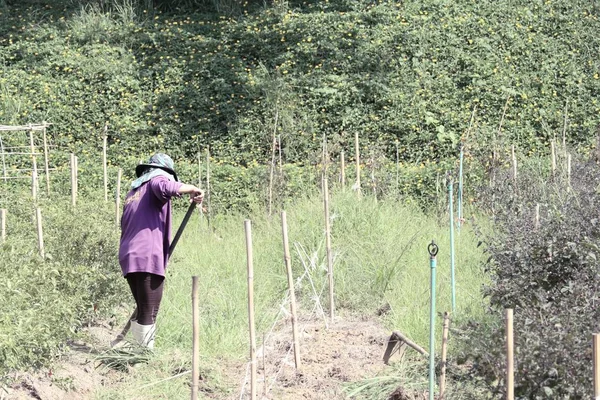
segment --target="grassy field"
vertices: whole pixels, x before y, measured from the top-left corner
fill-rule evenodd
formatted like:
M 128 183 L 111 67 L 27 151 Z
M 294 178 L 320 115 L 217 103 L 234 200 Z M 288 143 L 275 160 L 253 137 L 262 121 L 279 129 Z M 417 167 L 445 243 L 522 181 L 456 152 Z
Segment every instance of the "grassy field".
M 239 390 L 223 382 L 220 372 L 228 362 L 244 360 L 247 356 L 247 299 L 246 260 L 243 215 L 217 216 L 209 230 L 206 221 L 194 215 L 172 259 L 163 302 L 159 315 L 156 356 L 147 364 L 136 367 L 121 384 L 97 393 L 97 399 L 129 399 L 141 395 L 138 391 L 142 385 L 144 398 L 185 398 L 189 393 L 189 374 L 164 382 L 160 381 L 191 368 L 191 275 L 200 276 L 201 340 L 202 367 L 205 384 L 225 398 L 230 391 Z M 417 207 L 392 201 L 377 201 L 368 197 L 358 200 L 355 194 L 338 192 L 333 195 L 331 211 L 337 310 L 338 319 L 357 315 L 381 318 L 386 328 L 399 330 L 427 348 L 429 315 L 429 265 L 427 245 L 434 238 L 439 245 L 437 276 L 438 311 L 451 310 L 448 227 L 423 214 Z M 252 214 L 255 276 L 255 305 L 258 333 L 266 332 L 274 322 L 286 295 L 286 277 L 282 259 L 280 215 L 269 217 L 258 211 Z M 287 209 L 294 274 L 296 278 L 305 272 L 303 264 L 307 265 L 318 293 L 325 288 L 320 300 L 327 311 L 325 242 L 322 200 L 316 197 L 295 200 Z M 482 311 L 482 301 L 479 290 L 484 280 L 480 267 L 482 257 L 470 228 L 466 226 L 456 237 L 457 310 L 459 315 L 476 315 Z M 311 287 L 305 279 L 297 291 L 302 310 L 311 310 L 315 304 Z

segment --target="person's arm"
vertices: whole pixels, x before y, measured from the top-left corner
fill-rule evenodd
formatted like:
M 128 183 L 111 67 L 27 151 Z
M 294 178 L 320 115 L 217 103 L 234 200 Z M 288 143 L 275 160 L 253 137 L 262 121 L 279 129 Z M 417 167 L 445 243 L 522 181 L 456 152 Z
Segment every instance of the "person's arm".
M 203 201 L 204 195 L 204 191 L 200 189 L 193 185 L 186 184 L 182 184 L 179 189 L 178 192 L 180 194 L 189 194 L 190 196 L 191 201 L 195 202 L 196 203 L 200 203 Z

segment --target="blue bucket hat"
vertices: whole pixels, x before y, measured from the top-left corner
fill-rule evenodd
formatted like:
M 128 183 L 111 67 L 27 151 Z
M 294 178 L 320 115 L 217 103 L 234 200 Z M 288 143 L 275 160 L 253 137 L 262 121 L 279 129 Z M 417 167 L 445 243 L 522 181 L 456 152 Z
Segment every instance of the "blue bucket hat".
M 174 162 L 167 154 L 161 153 L 157 153 L 150 157 L 148 162 L 137 165 L 135 170 L 137 178 L 132 184 L 133 189 L 140 186 L 144 183 L 157 176 L 165 176 L 171 180 L 178 181 L 178 178 L 174 168 Z

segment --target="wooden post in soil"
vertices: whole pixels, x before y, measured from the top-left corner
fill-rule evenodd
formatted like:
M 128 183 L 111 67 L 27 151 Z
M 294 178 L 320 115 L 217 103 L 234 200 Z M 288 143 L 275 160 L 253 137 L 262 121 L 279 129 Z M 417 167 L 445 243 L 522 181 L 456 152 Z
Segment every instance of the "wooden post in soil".
M 446 373 L 447 347 L 448 340 L 449 322 L 449 312 L 444 312 L 443 329 L 442 343 L 441 356 L 441 370 L 439 388 L 439 399 L 442 400 L 444 399 L 445 390 L 446 382 Z
M 72 152 L 70 155 L 70 161 L 71 183 L 71 200 L 72 206 L 76 206 L 76 173 L 75 171 L 76 167 L 75 156 Z
M 210 176 L 210 150 L 207 146 L 206 153 L 206 191 L 205 195 L 206 207 L 206 212 L 207 224 L 210 228 L 211 207 L 211 203 Z
M 281 211 L 282 235 L 283 241 L 284 259 L 288 282 L 288 287 L 290 299 L 290 305 L 292 328 L 293 333 L 294 353 L 295 367 L 299 370 L 301 363 L 299 345 L 299 339 L 297 323 L 296 304 L 295 294 L 289 246 L 287 222 L 286 211 Z
M 121 191 L 122 169 L 120 168 L 118 169 L 117 180 L 115 198 L 115 226 L 118 228 L 120 224 L 120 207 Z
M 199 304 L 198 293 L 199 289 L 198 284 L 198 276 L 192 276 L 192 289 L 193 331 L 193 348 L 192 371 L 192 387 L 191 400 L 198 400 L 199 384 L 199 364 L 200 360 L 199 347 Z
M 249 321 L 250 343 L 251 373 L 251 400 L 256 400 L 257 390 L 257 368 L 256 345 L 255 331 L 254 312 L 254 288 L 253 255 L 252 243 L 251 220 L 244 220 L 246 244 L 247 260 L 248 297 L 248 311 Z
M 511 153 L 513 172 L 513 179 L 516 186 L 517 180 L 517 160 L 515 151 L 515 147 L 513 144 L 511 147 Z
M 506 347 L 507 353 L 506 386 L 506 400 L 514 400 L 514 348 L 513 325 L 513 309 L 506 309 Z
M 535 211 L 535 215 L 534 226 L 535 230 L 538 230 L 540 226 L 540 205 L 538 202 L 536 205 Z
M 103 176 L 104 194 L 105 202 L 109 201 L 108 200 L 108 184 L 107 161 L 107 125 L 106 123 L 104 127 L 103 144 L 102 162 L 103 164 Z
M 44 120 L 43 134 L 44 156 L 45 179 L 46 181 L 46 190 L 48 197 L 50 194 L 50 183 L 49 160 L 49 155 L 47 139 L 46 124 Z
M 600 400 L 600 334 L 594 332 L 593 337 L 593 371 L 594 393 L 594 400 Z
M 346 180 L 345 171 L 345 154 L 344 150 L 341 150 L 340 157 L 340 180 L 342 188 L 343 189 L 345 189 Z
M 553 179 L 555 177 L 556 173 L 556 148 L 555 141 L 553 140 L 551 140 L 551 167 Z
M 34 140 L 33 135 L 33 130 L 30 123 L 29 127 L 30 129 L 29 133 L 30 145 L 30 150 L 32 158 L 32 197 L 34 201 L 37 200 L 38 188 L 38 181 L 37 162 L 35 152 Z
M 356 176 L 355 189 L 357 192 L 358 196 L 361 196 L 360 167 L 360 156 L 359 141 L 359 137 L 358 132 L 355 132 L 355 149 L 356 171 Z
M 329 200 L 328 181 L 326 176 L 322 179 L 323 191 L 325 223 L 326 245 L 326 250 L 328 270 L 329 297 L 330 303 L 330 316 L 331 322 L 333 322 L 335 313 L 334 294 L 333 264 L 333 256 L 331 246 L 331 230 L 330 223 Z
M 571 164 L 572 166 L 571 160 L 572 162 L 571 154 L 569 153 L 567 153 L 567 191 L 570 192 L 571 190 Z
M 7 210 L 5 209 L 0 209 L 0 229 L 1 234 L 0 236 L 2 244 L 6 239 L 6 232 L 7 214 Z
M 36 212 L 37 232 L 38 240 L 38 244 L 40 255 L 43 259 L 45 257 L 44 246 L 43 235 L 42 224 L 42 220 L 41 209 L 37 207 Z

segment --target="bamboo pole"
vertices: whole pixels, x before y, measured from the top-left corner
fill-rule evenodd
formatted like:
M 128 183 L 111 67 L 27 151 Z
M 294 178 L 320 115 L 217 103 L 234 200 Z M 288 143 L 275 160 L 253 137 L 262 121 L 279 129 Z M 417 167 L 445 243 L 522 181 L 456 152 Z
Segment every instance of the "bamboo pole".
M 396 196 L 399 196 L 400 191 L 399 186 L 399 144 L 397 139 L 395 142 L 396 158 L 395 162 L 396 161 L 395 165 L 396 169 Z
M 551 140 L 551 162 L 552 176 L 555 177 L 556 173 L 556 165 L 557 167 L 556 158 L 556 148 L 555 141 L 553 140 Z
M 345 154 L 344 150 L 341 150 L 340 157 L 340 169 L 341 175 L 340 180 L 341 178 L 341 183 L 342 189 L 345 189 L 346 180 L 345 169 L 346 169 L 345 162 Z
M 71 200 L 72 206 L 76 206 L 76 186 L 75 182 L 76 178 L 75 169 L 76 169 L 75 156 L 72 152 L 70 155 L 71 183 Z
M 511 155 L 512 159 L 513 175 L 513 179 L 516 185 L 517 182 L 517 160 L 515 150 L 515 146 L 513 145 L 511 145 Z
M 449 327 L 449 313 L 445 311 L 444 315 L 443 324 L 442 346 L 441 353 L 441 370 L 439 388 L 439 400 L 443 400 L 444 398 L 446 382 L 447 354 L 448 335 Z
M 361 189 L 360 168 L 360 156 L 359 141 L 359 137 L 358 132 L 355 132 L 355 149 L 356 171 L 356 181 L 355 185 L 358 196 L 362 195 L 361 194 Z
M 566 152 L 566 133 L 568 125 L 568 98 L 565 102 L 564 117 L 563 129 L 562 134 L 562 146 L 564 151 Z
M 200 319 L 198 294 L 199 290 L 198 281 L 198 276 L 192 276 L 192 306 L 193 314 L 192 318 L 193 322 L 193 348 L 192 371 L 192 389 L 191 400 L 198 400 L 199 384 L 199 365 L 200 361 L 199 346 L 199 319 Z
M 283 170 L 282 153 L 281 138 L 281 134 L 279 134 L 278 137 L 278 154 L 279 170 L 280 178 L 284 177 L 283 176 Z
M 108 200 L 108 183 L 107 160 L 107 131 L 108 127 L 106 123 L 104 127 L 103 146 L 102 160 L 103 166 L 103 174 L 104 194 L 105 202 L 109 201 Z
M 38 240 L 38 244 L 40 255 L 43 259 L 45 257 L 44 246 L 43 235 L 42 224 L 42 220 L 41 209 L 37 207 L 36 211 L 37 231 Z
M 593 337 L 593 371 L 594 393 L 594 400 L 600 400 L 600 334 L 594 332 Z
M 2 243 L 5 242 L 6 238 L 6 232 L 7 214 L 7 210 L 5 209 L 0 209 L 0 223 L 1 239 Z
M 35 150 L 33 134 L 33 130 L 30 130 L 29 134 L 30 144 L 30 149 L 32 160 L 32 197 L 35 201 L 37 198 L 38 189 L 37 162 L 35 154 Z
M 206 212 L 207 224 L 210 228 L 211 218 L 211 200 L 210 177 L 210 149 L 211 148 L 207 147 L 206 152 L 206 193 L 205 197 L 206 203 Z
M 49 159 L 49 155 L 47 139 L 46 122 L 44 121 L 43 123 L 44 125 L 42 133 L 43 133 L 44 156 L 45 179 L 46 181 L 46 191 L 48 196 L 50 196 L 50 180 Z
M 289 246 L 287 220 L 286 211 L 281 211 L 282 235 L 283 241 L 284 259 L 288 282 L 288 287 L 290 299 L 290 305 L 292 328 L 293 334 L 295 367 L 299 370 L 301 363 L 299 345 L 299 337 L 297 324 L 296 303 L 295 294 Z
M 535 215 L 534 226 L 536 230 L 540 228 L 540 205 L 538 202 L 536 205 L 535 211 Z
M 252 241 L 251 222 L 250 220 L 244 220 L 246 242 L 247 260 L 248 294 L 248 309 L 249 321 L 250 343 L 251 373 L 251 400 L 255 400 L 257 393 L 257 386 L 256 377 L 257 373 L 256 346 L 254 312 L 254 280 L 253 257 Z
M 0 153 L 2 158 L 3 174 L 3 178 L 6 184 L 8 178 L 7 177 L 6 167 L 5 156 L 5 150 L 1 136 L 0 137 Z
M 273 190 L 273 186 L 275 165 L 275 161 L 277 141 L 276 136 L 278 120 L 278 109 L 276 113 L 274 126 L 272 135 L 271 158 L 270 170 L 269 174 L 268 197 L 268 215 L 271 216 L 272 214 Z
M 571 172 L 572 158 L 570 153 L 567 153 L 567 191 L 570 191 L 571 185 Z
M 506 400 L 514 400 L 514 348 L 513 325 L 513 309 L 506 309 L 506 341 L 507 359 L 506 382 Z
M 118 170 L 117 176 L 117 180 L 115 198 L 115 223 L 116 227 L 119 227 L 120 223 L 120 210 L 121 190 L 122 170 L 120 167 Z
M 75 182 L 74 180 L 75 186 L 75 190 L 76 198 L 78 195 L 78 158 L 75 154 L 74 159 L 75 167 L 74 171 L 75 175 Z
M 330 223 L 329 200 L 328 182 L 327 177 L 324 177 L 322 181 L 323 187 L 324 209 L 325 220 L 326 250 L 328 270 L 329 297 L 330 303 L 330 318 L 333 323 L 335 313 L 334 292 L 333 265 L 333 256 L 331 246 L 331 230 Z

